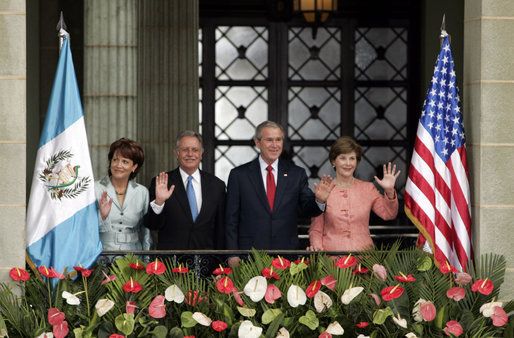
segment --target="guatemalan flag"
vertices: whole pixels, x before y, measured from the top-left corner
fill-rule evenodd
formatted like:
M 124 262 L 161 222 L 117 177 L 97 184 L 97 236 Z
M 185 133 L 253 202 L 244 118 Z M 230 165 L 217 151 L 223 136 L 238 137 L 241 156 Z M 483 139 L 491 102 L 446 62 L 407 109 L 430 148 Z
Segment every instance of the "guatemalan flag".
M 69 36 L 66 32 L 61 49 L 55 78 L 44 125 L 41 134 L 32 183 L 27 215 L 27 251 L 33 263 L 37 266 L 53 267 L 61 274 L 66 267 L 69 272 L 75 264 L 88 267 L 94 263 L 102 250 L 99 234 L 99 227 L 92 169 L 81 102 L 70 47 Z

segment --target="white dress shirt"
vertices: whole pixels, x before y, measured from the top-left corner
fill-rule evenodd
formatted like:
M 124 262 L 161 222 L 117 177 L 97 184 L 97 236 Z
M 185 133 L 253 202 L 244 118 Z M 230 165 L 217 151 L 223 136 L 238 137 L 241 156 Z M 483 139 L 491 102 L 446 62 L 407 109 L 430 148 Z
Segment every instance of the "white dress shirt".
M 198 212 L 200 212 L 202 204 L 201 181 L 201 176 L 198 168 L 191 176 L 193 177 L 192 181 L 193 189 L 194 189 Z M 154 199 L 150 204 L 151 207 L 156 214 L 160 214 L 164 208 L 165 202 L 160 206 L 155 203 Z M 187 182 L 189 175 L 182 168 L 178 168 L 184 185 L 185 190 L 187 191 Z

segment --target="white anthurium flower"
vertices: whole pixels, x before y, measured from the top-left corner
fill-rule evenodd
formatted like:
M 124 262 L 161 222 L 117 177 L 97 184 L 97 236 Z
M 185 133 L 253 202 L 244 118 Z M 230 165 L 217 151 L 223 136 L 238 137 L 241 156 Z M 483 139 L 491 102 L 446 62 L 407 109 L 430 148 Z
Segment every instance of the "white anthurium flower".
M 494 312 L 494 308 L 497 306 L 502 307 L 502 302 L 493 302 L 486 303 L 481 306 L 479 311 L 481 312 L 483 316 L 488 318 L 492 316 Z
M 401 318 L 399 313 L 397 316 L 392 316 L 393 321 L 399 326 L 403 328 L 407 328 L 407 323 L 406 319 Z
M 204 326 L 210 326 L 212 322 L 212 319 L 208 317 L 204 314 L 200 312 L 196 312 L 194 313 L 193 313 L 192 317 L 195 321 Z
M 99 299 L 96 304 L 95 307 L 97 313 L 99 317 L 101 317 L 111 310 L 115 304 L 112 300 L 106 299 Z
M 412 311 L 413 317 L 416 322 L 421 322 L 423 319 L 420 312 L 420 304 L 426 302 L 426 300 L 421 298 L 415 303 L 415 304 Z
M 52 338 L 54 337 L 52 332 L 45 332 L 40 335 L 35 338 Z
M 347 305 L 365 289 L 362 287 L 354 287 L 344 291 L 343 295 L 341 296 L 341 300 L 343 304 Z
M 342 326 L 336 321 L 328 325 L 326 332 L 327 332 L 332 335 L 342 335 L 344 334 L 344 330 Z
M 183 303 L 183 302 L 185 298 L 184 294 L 180 288 L 176 285 L 174 284 L 170 286 L 165 290 L 165 298 L 166 300 L 171 302 L 171 301 L 179 304 Z
M 409 338 L 418 338 L 417 335 L 412 332 L 410 332 L 404 335 L 406 336 L 404 337 Z
M 238 337 L 241 338 L 258 338 L 260 337 L 263 330 L 261 327 L 255 326 L 254 326 L 252 322 L 248 320 L 244 320 L 241 324 L 238 330 Z
M 277 334 L 276 338 L 290 338 L 290 336 L 289 332 L 286 328 L 282 327 L 277 333 Z
M 293 284 L 289 288 L 287 292 L 287 299 L 290 306 L 295 308 L 306 303 L 307 298 L 305 293 L 303 289 L 302 288 L 298 286 Z
M 66 291 L 64 291 L 62 292 L 62 296 L 65 300 L 66 298 L 66 303 L 70 305 L 79 305 L 81 301 L 80 300 L 77 296 L 79 294 L 83 293 L 84 291 L 79 292 L 75 294 L 72 294 Z
M 322 291 L 318 291 L 314 297 L 314 306 L 317 312 L 320 313 L 324 311 L 329 309 L 333 304 L 333 302 L 330 297 L 330 296 L 325 293 Z
M 366 336 L 362 334 L 360 334 L 356 337 L 359 338 L 370 338 L 370 336 Z
M 264 298 L 267 288 L 267 282 L 265 277 L 261 276 L 256 276 L 249 280 L 247 284 L 245 285 L 244 290 L 244 294 L 248 296 L 254 302 L 258 302 Z

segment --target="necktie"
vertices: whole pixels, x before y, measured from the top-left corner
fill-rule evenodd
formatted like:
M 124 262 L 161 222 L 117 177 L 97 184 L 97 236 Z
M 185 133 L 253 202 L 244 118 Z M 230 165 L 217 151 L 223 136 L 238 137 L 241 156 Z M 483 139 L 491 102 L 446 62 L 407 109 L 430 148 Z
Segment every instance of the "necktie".
M 192 182 L 193 177 L 189 176 L 187 180 L 187 185 L 186 190 L 189 203 L 191 211 L 193 221 L 195 221 L 198 215 L 197 201 L 196 200 L 195 193 Z
M 266 169 L 267 170 L 266 187 L 266 191 L 269 204 L 271 210 L 273 210 L 275 195 L 276 188 L 275 183 L 274 177 L 272 172 L 274 168 L 270 165 L 268 165 Z

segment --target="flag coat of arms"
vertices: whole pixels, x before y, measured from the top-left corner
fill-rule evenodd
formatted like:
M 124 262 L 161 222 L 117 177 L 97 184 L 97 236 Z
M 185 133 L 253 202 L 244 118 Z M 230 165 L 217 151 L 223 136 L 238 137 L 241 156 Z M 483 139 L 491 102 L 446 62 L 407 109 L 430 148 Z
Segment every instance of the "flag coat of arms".
M 81 102 L 70 49 L 69 36 L 65 35 L 61 49 L 56 73 L 45 120 L 41 135 L 37 154 L 28 207 L 26 235 L 27 251 L 32 262 L 38 266 L 43 265 L 53 267 L 61 273 L 66 267 L 68 271 L 76 264 L 88 267 L 94 263 L 102 250 L 99 234 L 99 223 L 94 188 L 94 181 Z
M 437 261 L 441 264 L 449 263 L 461 270 L 465 270 L 468 262 L 472 255 L 470 197 L 464 127 L 453 59 L 448 34 L 443 30 L 441 49 L 437 59 L 431 83 L 425 100 L 417 131 L 414 149 L 405 190 L 405 212 L 421 232 L 420 239 L 427 241 Z

